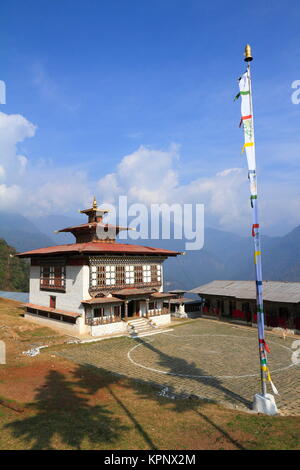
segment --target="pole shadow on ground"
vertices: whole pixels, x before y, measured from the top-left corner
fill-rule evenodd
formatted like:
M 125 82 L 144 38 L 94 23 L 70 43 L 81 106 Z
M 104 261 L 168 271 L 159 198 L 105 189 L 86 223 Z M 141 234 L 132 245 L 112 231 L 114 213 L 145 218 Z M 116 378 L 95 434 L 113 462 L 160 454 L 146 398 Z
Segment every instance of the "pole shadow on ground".
M 66 380 L 65 376 L 60 372 L 50 370 L 43 385 L 36 390 L 35 400 L 26 407 L 25 411 L 29 416 L 7 424 L 6 428 L 10 430 L 14 438 L 23 440 L 32 449 L 52 449 L 54 439 L 63 448 L 81 449 L 83 442 L 88 440 L 90 444 L 102 442 L 108 444 L 114 443 L 127 428 L 121 423 L 105 405 L 89 405 L 89 399 L 79 390 L 73 390 L 78 387 L 76 382 Z M 115 382 L 117 378 L 111 377 L 111 383 Z
M 127 387 L 133 389 L 138 399 L 157 402 L 162 406 L 166 404 L 171 406 L 171 410 L 176 413 L 183 413 L 186 411 L 192 411 L 198 414 L 198 416 L 222 436 L 237 449 L 244 450 L 244 447 L 236 440 L 229 435 L 229 433 L 216 423 L 201 409 L 205 403 L 205 401 L 193 398 L 191 399 L 183 399 L 177 395 L 177 399 L 170 399 L 171 396 L 176 397 L 173 387 L 169 387 L 167 396 L 163 396 L 158 392 L 162 389 L 160 385 L 139 379 L 129 379 L 128 385 L 122 384 L 122 388 Z M 75 372 L 75 376 L 81 379 L 79 387 L 86 388 L 87 394 L 94 394 L 103 387 L 103 374 L 107 375 L 109 371 L 90 364 L 81 364 Z M 106 387 L 112 396 L 125 412 L 132 422 L 136 430 L 142 437 L 149 448 L 154 450 L 158 448 L 155 444 L 146 430 L 138 421 L 131 410 L 122 401 L 109 384 Z M 176 427 L 176 418 L 174 424 Z
M 166 371 L 165 375 L 176 376 L 180 373 L 184 374 L 188 371 L 187 377 L 194 382 L 204 384 L 221 392 L 232 401 L 233 400 L 240 403 L 248 408 L 251 408 L 251 402 L 244 397 L 230 390 L 222 384 L 221 380 L 216 377 L 208 376 L 207 372 L 200 368 L 193 362 L 186 361 L 186 360 L 176 356 L 176 357 L 166 354 L 156 347 L 150 342 L 146 341 L 141 338 L 135 338 L 135 341 L 142 346 L 157 354 L 159 358 L 159 364 Z
M 120 375 L 108 374 L 109 370 L 89 364 L 79 364 L 73 373 L 73 378 L 67 378 L 60 372 L 51 369 L 46 376 L 45 383 L 36 390 L 35 400 L 26 407 L 26 416 L 6 425 L 14 437 L 23 441 L 32 449 L 50 449 L 58 447 L 79 449 L 96 446 L 102 443 L 107 447 L 117 442 L 130 429 L 134 429 L 139 434 L 147 448 L 154 450 L 158 448 L 142 421 L 135 415 L 133 407 L 122 399 L 121 395 L 115 385 L 121 381 Z M 128 385 L 121 385 L 132 388 L 137 399 L 151 400 L 160 404 L 171 404 L 171 410 L 176 413 L 181 413 L 189 410 L 194 412 L 236 448 L 243 449 L 242 445 L 234 439 L 203 410 L 202 406 L 205 402 L 191 396 L 192 399 L 181 399 L 172 385 L 168 385 L 167 395 L 163 396 L 157 391 L 162 389 L 161 383 L 144 380 L 129 379 Z M 206 373 L 193 362 L 174 356 L 166 354 L 149 342 L 141 338 L 136 338 L 135 342 L 158 356 L 160 366 L 170 374 L 178 375 L 178 371 L 189 371 L 190 376 L 202 376 Z M 104 403 L 91 404 L 90 399 L 95 393 L 102 389 L 107 392 L 126 416 L 130 425 L 126 426 Z M 193 382 L 202 383 L 223 392 L 226 396 L 247 406 L 250 404 L 245 398 L 227 389 L 218 378 L 192 377 Z M 155 392 L 149 384 L 157 387 Z M 140 384 L 148 385 L 142 388 Z

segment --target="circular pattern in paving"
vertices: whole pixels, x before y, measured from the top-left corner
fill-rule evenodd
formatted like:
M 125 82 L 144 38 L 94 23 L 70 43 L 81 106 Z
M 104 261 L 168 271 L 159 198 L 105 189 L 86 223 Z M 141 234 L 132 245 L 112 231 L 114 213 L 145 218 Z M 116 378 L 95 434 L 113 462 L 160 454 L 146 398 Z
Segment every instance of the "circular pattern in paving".
M 196 335 L 178 335 L 168 333 L 140 339 L 139 343 L 131 348 L 127 355 L 130 362 L 139 367 L 157 373 L 189 378 L 210 378 L 229 379 L 259 376 L 258 346 L 256 337 L 212 334 Z M 287 346 L 269 341 L 273 353 L 269 358 L 269 366 L 272 373 L 279 372 L 294 366 L 291 360 L 292 350 Z
M 137 338 L 123 337 L 70 348 L 58 353 L 78 363 L 104 369 L 116 374 L 128 377 L 140 382 L 155 384 L 170 395 L 183 396 L 191 395 L 221 403 L 241 407 L 246 410 L 251 409 L 253 396 L 261 391 L 257 333 L 255 329 L 247 328 L 221 322 L 199 319 L 179 326 L 168 332 Z M 276 403 L 282 414 L 300 415 L 300 364 L 292 364 L 292 354 L 296 352 L 294 342 L 297 338 L 291 337 L 284 340 L 281 336 L 267 332 L 266 337 L 271 350 L 268 358 L 273 381 L 280 394 L 276 396 Z M 268 392 L 272 393 L 269 383 Z

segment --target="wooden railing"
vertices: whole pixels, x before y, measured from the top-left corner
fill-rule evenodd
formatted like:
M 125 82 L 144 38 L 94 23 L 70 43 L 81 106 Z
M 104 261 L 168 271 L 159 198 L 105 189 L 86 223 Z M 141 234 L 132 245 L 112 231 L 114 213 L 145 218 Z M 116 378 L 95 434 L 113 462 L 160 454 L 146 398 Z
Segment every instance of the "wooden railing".
M 94 326 L 107 324 L 119 322 L 123 320 L 124 321 L 128 321 L 132 319 L 132 317 L 122 318 L 118 315 L 105 315 L 102 317 L 88 317 L 85 319 L 85 323 L 90 326 Z M 170 312 L 168 308 L 164 308 L 162 309 L 158 309 L 149 311 L 147 315 L 147 318 L 160 315 L 169 314 Z
M 119 322 L 121 321 L 121 317 L 119 316 L 114 316 L 106 315 L 102 317 L 96 317 L 92 318 L 90 317 L 86 318 L 86 319 L 85 323 L 90 326 L 95 326 L 113 323 Z
M 157 316 L 165 314 L 169 314 L 170 312 L 168 308 L 161 308 L 163 309 L 159 309 L 149 310 L 147 316 L 148 317 Z
M 44 279 L 40 279 L 40 289 L 43 290 L 54 290 L 65 291 L 65 280 L 60 278 L 55 278 L 53 279 L 53 283 L 50 283 L 50 279 L 48 278 L 42 278 Z

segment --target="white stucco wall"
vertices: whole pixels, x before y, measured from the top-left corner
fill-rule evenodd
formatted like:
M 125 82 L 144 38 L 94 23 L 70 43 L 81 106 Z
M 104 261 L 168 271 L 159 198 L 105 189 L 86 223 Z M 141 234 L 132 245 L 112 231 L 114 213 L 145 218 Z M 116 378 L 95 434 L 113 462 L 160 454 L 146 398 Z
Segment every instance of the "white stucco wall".
M 46 307 L 50 307 L 50 296 L 52 295 L 56 297 L 56 308 L 72 312 L 84 313 L 83 305 L 81 305 L 82 300 L 91 298 L 88 293 L 89 279 L 89 266 L 70 266 L 66 265 L 66 292 L 60 292 L 48 290 L 40 290 L 40 266 L 31 266 L 30 273 L 30 288 L 29 301 L 30 303 L 40 305 Z
M 50 321 L 49 326 L 55 328 L 57 323 L 59 328 L 67 330 L 71 332 L 76 330 L 82 334 L 86 334 L 91 327 L 85 325 L 84 312 L 84 306 L 81 304 L 82 300 L 87 300 L 92 297 L 89 295 L 90 267 L 87 265 L 80 266 L 66 265 L 66 288 L 65 292 L 61 292 L 53 290 L 40 290 L 40 266 L 31 266 L 30 271 L 30 287 L 29 302 L 38 305 L 48 308 L 50 307 L 50 296 L 56 296 L 56 309 L 79 313 L 83 316 L 78 319 L 76 325 L 72 325 L 65 323 L 42 317 L 38 317 L 37 322 L 45 324 Z M 124 324 L 115 323 L 108 325 L 100 325 L 92 328 L 96 333 L 91 332 L 93 335 L 112 334 L 109 332 L 115 330 L 120 331 L 124 328 Z M 140 316 L 146 315 L 146 301 L 140 301 Z M 163 263 L 158 262 L 161 266 L 161 285 L 159 290 L 163 292 Z M 106 304 L 105 309 L 106 314 L 110 314 L 110 307 Z M 162 302 L 158 302 L 158 308 L 162 308 Z M 28 319 L 37 318 L 28 314 Z
M 122 321 L 120 322 L 104 324 L 106 325 L 91 326 L 91 335 L 94 336 L 102 336 L 120 333 L 126 333 L 127 331 L 127 323 Z
M 139 306 L 140 310 L 139 312 L 139 316 L 145 316 L 146 314 L 146 301 L 139 301 Z
M 25 313 L 24 319 L 29 320 L 29 321 L 44 327 L 48 327 L 61 332 L 64 332 L 71 335 L 77 335 L 81 333 L 80 328 L 80 322 L 78 322 L 78 318 L 76 324 L 71 324 L 64 322 L 58 321 L 51 319 Z
M 91 298 L 91 297 L 89 293 L 89 273 L 90 267 L 87 265 L 85 265 L 81 267 L 82 269 L 82 281 L 83 295 L 82 299 L 87 300 Z
M 157 316 L 153 316 L 149 319 L 157 326 L 160 326 L 167 325 L 171 323 L 171 314 L 164 314 L 162 315 Z

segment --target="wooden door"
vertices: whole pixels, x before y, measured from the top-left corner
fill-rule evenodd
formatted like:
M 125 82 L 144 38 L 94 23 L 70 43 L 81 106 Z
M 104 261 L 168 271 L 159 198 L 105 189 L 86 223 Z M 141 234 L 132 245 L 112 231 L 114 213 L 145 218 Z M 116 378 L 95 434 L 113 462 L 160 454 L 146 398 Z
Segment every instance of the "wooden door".
M 56 307 L 56 296 L 50 296 L 50 308 L 51 308 L 55 309 Z

